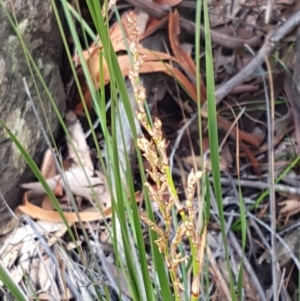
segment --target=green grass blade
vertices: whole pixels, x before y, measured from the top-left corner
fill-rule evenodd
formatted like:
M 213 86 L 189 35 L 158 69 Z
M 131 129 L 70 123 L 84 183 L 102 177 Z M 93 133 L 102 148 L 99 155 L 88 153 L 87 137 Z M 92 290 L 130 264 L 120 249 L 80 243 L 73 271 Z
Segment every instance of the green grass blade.
M 14 296 L 18 301 L 29 301 L 29 300 L 21 289 L 15 282 L 13 278 L 11 276 L 9 272 L 3 264 L 2 260 L 1 262 L 0 260 L 0 279 L 8 289 Z
M 34 173 L 38 180 L 43 186 L 47 194 L 51 200 L 56 210 L 57 210 L 63 221 L 65 223 L 72 238 L 76 241 L 62 210 L 53 192 L 48 185 L 45 179 L 41 173 L 38 167 L 30 156 L 22 145 L 15 136 L 6 125 L 3 121 L 4 120 L 0 119 L 0 125 L 2 125 L 7 133 L 18 149 L 19 149 L 27 163 L 30 167 L 31 169 Z
M 207 98 L 208 127 L 209 138 L 210 152 L 210 156 L 212 167 L 212 172 L 214 189 L 218 210 L 221 225 L 221 229 L 224 245 L 229 276 L 230 284 L 230 288 L 232 300 L 237 300 L 236 294 L 235 294 L 233 278 L 229 260 L 229 255 L 227 245 L 227 239 L 225 231 L 225 221 L 223 209 L 222 188 L 221 189 L 219 158 L 219 150 L 217 118 L 216 104 L 215 97 L 215 92 L 213 60 L 211 43 L 210 30 L 207 0 L 203 0 L 204 6 L 204 15 L 205 37 L 205 47 L 206 69 Z

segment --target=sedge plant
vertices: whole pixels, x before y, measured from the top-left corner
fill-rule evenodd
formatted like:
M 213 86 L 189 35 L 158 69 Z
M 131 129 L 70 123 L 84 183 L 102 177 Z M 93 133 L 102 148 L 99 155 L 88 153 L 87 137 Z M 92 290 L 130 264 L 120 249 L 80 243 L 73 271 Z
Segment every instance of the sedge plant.
M 129 288 L 131 299 L 136 301 L 145 300 L 205 300 L 200 288 L 203 274 L 202 268 L 206 267 L 208 276 L 208 264 L 204 263 L 206 242 L 206 225 L 208 221 L 209 209 L 206 204 L 202 204 L 207 214 L 201 231 L 195 229 L 196 209 L 193 203 L 196 185 L 201 182 L 201 202 L 209 201 L 209 182 L 205 171 L 191 171 L 187 180 L 187 193 L 186 211 L 181 204 L 172 176 L 167 155 L 167 141 L 163 138 L 161 121 L 156 117 L 153 121 L 147 112 L 146 95 L 145 90 L 139 79 L 139 70 L 143 62 L 138 52 L 139 31 L 135 20 L 127 19 L 135 39 L 128 44 L 127 54 L 132 57 L 132 64 L 129 76 L 137 106 L 137 111 L 132 109 L 126 85 L 118 63 L 117 57 L 110 42 L 107 10 L 114 9 L 117 16 L 119 12 L 113 7 L 115 3 L 104 1 L 103 9 L 98 0 L 86 0 L 87 5 L 96 33 L 90 28 L 81 15 L 77 0 L 73 8 L 66 0 L 59 0 L 82 66 L 83 72 L 93 103 L 93 108 L 99 119 L 105 142 L 107 155 L 106 162 L 102 159 L 102 155 L 74 65 L 58 10 L 56 1 L 52 0 L 53 9 L 55 13 L 74 78 L 97 152 L 112 195 L 112 226 L 106 224 L 114 250 L 115 262 L 124 277 Z M 197 1 L 197 15 L 200 16 L 200 10 L 203 3 L 207 39 L 206 50 L 208 101 L 208 116 L 214 185 L 221 221 L 221 226 L 225 245 L 226 241 L 221 191 L 217 132 L 215 103 L 213 97 L 214 90 L 211 45 L 209 37 L 209 27 L 206 1 Z M 138 206 L 134 200 L 135 194 L 133 177 L 130 166 L 130 154 L 126 153 L 125 133 L 121 132 L 122 141 L 117 141 L 115 132 L 121 120 L 120 111 L 120 103 L 124 108 L 131 132 L 138 161 L 141 181 L 144 185 L 143 193 L 145 201 L 146 215 L 141 215 Z M 100 73 L 101 85 L 100 90 L 95 88 L 93 79 L 83 55 L 83 49 L 88 48 L 88 39 L 92 39 L 95 43 L 99 43 L 99 59 L 100 71 L 103 75 L 103 60 L 105 59 L 110 75 L 111 115 L 111 129 L 107 125 L 108 118 L 105 108 L 106 97 L 103 78 Z M 12 134 L 11 137 L 22 152 L 40 181 L 47 186 L 38 169 Z M 145 246 L 142 228 L 144 223 L 150 227 L 150 258 Z M 110 300 L 108 289 L 104 284 L 105 296 L 97 290 L 97 279 L 91 276 L 90 280 L 97 292 L 97 300 Z M 151 203 L 155 203 L 164 221 L 164 229 L 156 225 Z M 14 290 L 21 301 L 26 299 L 8 277 L 3 277 L 8 288 Z M 120 143 L 125 153 L 125 179 L 120 167 L 120 148 Z M 62 118 L 56 108 L 50 93 L 45 87 L 52 105 L 56 111 L 67 138 L 68 134 Z M 28 59 L 28 63 L 38 75 L 39 71 L 26 49 L 26 45 L 22 44 Z M 138 136 L 135 119 L 139 121 L 149 136 Z M 48 186 L 47 191 L 63 219 L 63 214 L 55 197 Z M 82 29 L 84 44 L 82 44 L 75 26 L 75 18 Z M 116 292 L 120 300 L 125 299 L 122 293 L 121 283 L 117 282 L 119 286 Z M 142 155 L 150 163 L 150 169 L 145 171 Z M 93 254 L 92 259 L 96 273 L 99 266 L 97 259 Z M 189 252 L 182 251 L 185 238 L 189 245 Z M 232 301 L 236 299 L 232 277 L 231 280 Z M 173 216 L 176 209 L 180 216 L 175 225 Z M 191 273 L 190 282 L 179 273 Z M 91 252 L 88 235 L 84 232 L 84 237 Z M 68 226 L 72 241 L 76 244 L 76 239 Z M 200 96 L 200 80 L 197 80 L 197 91 Z M 148 175 L 155 184 L 156 190 L 147 179 Z M 84 264 L 86 261 L 83 253 L 78 251 Z M 199 133 L 203 133 L 199 122 Z M 85 271 L 90 268 L 85 264 Z M 200 50 L 197 45 L 198 57 Z M 42 81 L 41 75 L 37 79 Z M 198 23 L 197 32 L 200 32 Z M 198 37 L 195 43 L 199 43 Z M 209 282 L 209 276 L 205 279 Z

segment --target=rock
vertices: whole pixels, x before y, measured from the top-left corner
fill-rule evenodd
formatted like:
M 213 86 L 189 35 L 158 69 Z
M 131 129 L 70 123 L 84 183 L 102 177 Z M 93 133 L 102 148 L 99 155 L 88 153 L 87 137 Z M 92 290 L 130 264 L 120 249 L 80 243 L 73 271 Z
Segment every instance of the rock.
M 0 117 L 25 148 L 39 166 L 47 145 L 32 109 L 23 84 L 23 77 L 25 77 L 34 103 L 48 135 L 51 131 L 55 137 L 59 128 L 59 123 L 49 98 L 43 86 L 35 72 L 37 90 L 20 41 L 5 13 L 5 8 L 12 17 L 11 2 L 23 40 L 34 60 L 46 84 L 59 111 L 63 114 L 65 109 L 65 94 L 59 66 L 61 61 L 63 46 L 55 15 L 50 1 L 38 0 L 1 0 L 4 7 L 0 7 Z M 7 204 L 13 209 L 22 201 L 22 191 L 19 185 L 32 179 L 33 175 L 19 150 L 12 142 L 4 129 L 0 125 L 0 190 Z M 11 216 L 0 193 L 0 235 L 6 234 L 14 224 Z

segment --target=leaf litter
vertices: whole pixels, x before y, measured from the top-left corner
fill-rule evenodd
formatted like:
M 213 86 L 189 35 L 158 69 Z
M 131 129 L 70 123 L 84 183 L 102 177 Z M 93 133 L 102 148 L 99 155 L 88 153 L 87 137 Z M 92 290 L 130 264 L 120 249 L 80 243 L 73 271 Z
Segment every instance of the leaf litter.
M 244 265 L 243 287 L 246 300 L 268 300 L 272 290 L 271 275 L 270 216 L 268 212 L 269 201 L 266 197 L 254 208 L 255 201 L 268 186 L 268 148 L 274 148 L 274 166 L 276 177 L 281 179 L 274 187 L 276 191 L 277 240 L 275 248 L 283 279 L 294 285 L 282 285 L 277 292 L 288 300 L 296 299 L 298 278 L 293 269 L 299 267 L 299 197 L 299 171 L 296 164 L 292 168 L 293 172 L 280 176 L 294 162 L 299 152 L 299 113 L 297 101 L 299 95 L 300 33 L 295 29 L 300 23 L 299 2 L 290 0 L 278 1 L 272 6 L 266 0 L 242 2 L 223 0 L 210 0 L 209 11 L 214 60 L 219 135 L 222 142 L 220 161 L 225 214 L 233 274 L 237 277 L 238 267 Z M 196 33 L 194 1 L 161 1 L 149 2 L 146 6 L 139 1 L 125 1 L 135 6 L 135 10 L 120 10 L 127 41 L 131 42 L 132 34 L 126 22 L 127 18 L 137 19 L 141 30 L 138 51 L 144 62 L 140 69 L 141 77 L 146 88 L 151 115 L 162 119 L 164 135 L 169 142 L 169 155 L 176 146 L 172 159 L 172 171 L 183 206 L 186 198 L 186 179 L 191 168 L 202 169 L 200 149 L 207 153 L 209 148 L 207 134 L 206 111 L 205 64 L 201 63 L 200 87 L 204 135 L 200 144 L 196 118 L 197 106 L 195 54 L 189 50 Z M 39 299 L 49 300 L 55 295 L 56 300 L 92 300 L 95 290 L 86 284 L 89 280 L 80 266 L 80 260 L 71 258 L 77 247 L 65 243 L 67 229 L 40 182 L 22 184 L 25 190 L 23 203 L 15 213 L 19 216 L 25 214 L 36 221 L 20 218 L 19 226 L 3 240 L 0 255 L 1 259 L 17 283 L 31 296 L 36 292 Z M 105 177 L 92 158 L 94 146 L 87 141 L 79 120 L 82 116 L 82 103 L 75 103 L 74 110 L 66 113 L 65 120 L 71 140 L 66 137 L 67 156 L 62 160 L 63 174 L 58 173 L 51 151 L 46 152 L 41 172 L 62 206 L 67 222 L 80 231 L 80 220 L 90 234 L 91 242 L 98 259 L 102 261 L 101 275 L 112 288 L 120 274 L 112 261 L 112 250 L 104 255 L 103 249 L 110 245 L 103 221 L 109 222 L 111 215 L 111 198 Z M 211 212 L 214 218 L 208 228 L 208 257 L 213 300 L 230 299 L 228 273 L 225 263 L 216 207 L 212 203 Z M 128 55 L 124 54 L 126 47 L 120 25 L 112 21 L 110 36 L 123 75 L 128 77 L 131 63 Z M 237 189 L 240 184 L 247 211 L 248 224 L 246 253 L 242 259 L 239 232 L 231 228 L 240 216 Z M 95 42 L 83 52 L 96 88 L 100 88 L 99 68 L 99 53 L 104 50 Z M 266 97 L 271 89 L 274 93 L 275 128 L 273 145 L 268 144 L 268 134 Z M 92 98 L 83 80 L 82 86 L 88 107 L 92 112 Z M 104 73 L 102 74 L 105 85 L 109 85 L 110 77 L 106 64 L 103 60 Z M 153 44 L 158 44 L 157 33 L 163 42 L 160 49 L 150 49 L 147 39 Z M 125 300 L 131 296 L 123 278 L 122 290 Z M 267 71 L 264 60 L 268 56 L 272 69 L 272 77 Z M 78 213 L 74 212 L 73 204 L 67 191 L 71 192 L 79 209 Z M 82 75 L 78 56 L 74 56 L 74 61 L 78 66 L 78 76 Z M 153 210 L 158 217 L 158 225 L 163 227 L 164 221 L 159 216 L 159 211 Z M 259 275 L 263 264 L 267 269 L 266 276 Z M 142 210 L 142 195 L 137 193 L 135 201 L 140 202 Z M 201 28 L 201 40 L 204 36 L 204 28 Z M 76 243 L 82 245 L 83 236 Z M 135 153 L 130 153 L 133 162 Z M 282 182 L 286 184 L 284 194 Z M 24 274 L 28 279 L 31 285 L 24 278 Z M 206 169 L 210 166 L 206 160 Z

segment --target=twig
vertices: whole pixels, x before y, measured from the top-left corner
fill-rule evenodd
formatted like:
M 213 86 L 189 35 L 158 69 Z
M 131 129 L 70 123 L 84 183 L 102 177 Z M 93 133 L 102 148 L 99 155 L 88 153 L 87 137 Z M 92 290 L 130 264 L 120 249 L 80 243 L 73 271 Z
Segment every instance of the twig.
M 300 118 L 299 120 L 300 114 L 300 106 L 299 102 L 300 94 L 300 85 L 299 81 L 300 77 L 300 28 L 299 28 L 297 33 L 296 48 L 296 61 L 294 67 L 294 73 L 292 79 L 292 93 L 291 97 L 288 98 L 290 102 L 291 107 L 295 125 L 295 135 L 297 143 L 297 154 L 300 154 Z M 288 79 L 291 80 L 291 78 Z
M 93 127 L 94 131 L 97 128 L 100 123 L 100 119 L 98 117 L 97 120 L 94 122 Z M 86 133 L 85 135 L 85 139 L 86 139 L 91 135 L 92 131 L 90 128 Z M 107 103 L 105 108 L 106 112 L 107 112 L 111 105 L 111 100 L 109 100 L 108 103 Z
M 40 243 L 44 249 L 44 252 L 47 254 L 58 271 L 59 269 L 59 265 L 58 260 L 55 255 L 54 257 L 54 252 L 49 247 L 47 242 L 45 238 L 40 232 L 37 227 L 35 222 L 29 217 L 25 215 L 22 218 L 33 230 L 36 235 L 38 239 L 38 241 L 34 239 L 32 239 L 32 243 L 35 245 L 35 249 L 42 264 L 43 264 L 48 277 L 51 283 L 52 289 L 53 289 L 56 296 L 55 295 L 56 299 L 58 297 L 59 299 L 60 294 L 56 285 L 53 276 L 50 274 L 52 274 L 46 266 L 43 260 L 43 256 L 41 251 L 41 247 L 39 246 L 38 242 Z
M 219 152 L 221 152 L 224 145 L 228 137 L 233 131 L 233 130 L 235 127 L 237 123 L 240 119 L 246 110 L 246 107 L 243 107 L 239 113 L 238 116 L 235 116 L 235 120 L 232 123 L 230 127 L 222 141 L 219 147 Z
M 294 253 L 293 250 L 291 250 L 290 246 L 286 243 L 282 237 L 276 233 L 275 234 L 276 238 L 284 247 L 285 248 L 289 251 L 290 255 L 298 269 L 299 271 L 300 269 L 300 263 L 298 259 Z M 269 231 L 271 234 L 272 230 L 269 226 L 254 215 L 249 212 L 247 212 L 247 215 L 252 218 L 259 224 Z M 261 263 L 259 262 L 258 262 L 259 264 Z
M 270 19 L 272 11 L 273 11 L 274 4 L 274 0 L 268 0 L 267 3 L 265 17 L 265 23 L 268 24 L 269 24 Z
M 15 226 L 12 232 L 9 233 L 9 238 L 6 237 L 4 241 L 1 241 L 0 252 L 0 258 L 1 258 L 3 254 L 6 250 L 8 246 L 11 242 L 11 238 L 13 238 L 15 236 L 16 232 L 17 231 L 19 227 Z M 9 208 L 11 212 L 17 220 L 19 225 L 23 222 L 21 220 L 23 219 L 21 215 L 20 219 L 17 217 L 11 209 L 12 208 Z M 5 204 L 8 206 L 5 201 L 1 191 L 0 192 L 1 196 Z
M 170 167 L 171 173 L 173 168 L 174 162 L 174 158 L 176 151 L 178 148 L 181 140 L 184 133 L 190 125 L 194 122 L 198 115 L 199 114 L 194 114 L 182 127 L 178 132 L 178 134 L 176 140 L 174 144 L 171 152 L 169 162 L 170 160 Z
M 277 277 L 278 273 L 280 273 L 278 265 L 276 247 L 276 240 L 275 236 L 276 230 L 276 203 L 274 186 L 275 182 L 274 167 L 274 160 L 275 162 L 274 153 L 274 120 L 275 116 L 274 109 L 274 93 L 272 75 L 271 66 L 267 57 L 265 60 L 268 72 L 270 84 L 270 97 L 268 97 L 268 92 L 266 83 L 264 77 L 262 76 L 266 98 L 267 117 L 268 129 L 268 146 L 269 168 L 269 175 L 268 179 L 269 183 L 269 194 L 270 206 L 271 226 L 272 230 L 271 238 L 271 242 L 272 270 L 273 286 L 272 284 L 273 292 L 273 298 L 276 300 L 278 286 L 277 283 Z
M 244 180 L 240 180 L 232 179 L 236 186 L 240 185 L 242 187 L 256 188 L 257 189 L 264 190 L 269 188 L 268 183 L 266 183 L 259 181 Z M 300 188 L 293 187 L 281 184 L 275 184 L 274 186 L 274 190 L 277 191 L 284 192 L 290 194 L 300 195 Z M 232 181 L 226 178 L 221 178 L 221 183 L 225 185 L 231 185 Z M 210 178 L 210 181 L 212 181 L 212 178 Z
M 261 301 L 267 301 L 264 291 L 252 267 L 247 258 L 248 257 L 243 256 L 243 252 L 235 236 L 231 230 L 229 233 L 229 238 L 237 253 L 240 258 L 243 258 L 243 263 L 245 267 L 245 268 L 249 274 L 254 285 L 255 285 L 256 289 Z
M 251 225 L 255 230 L 262 242 L 267 249 L 270 249 L 270 245 L 267 240 L 265 234 L 263 234 L 260 228 L 257 224 L 255 220 L 251 218 L 253 217 L 251 216 L 250 215 Z
M 119 287 L 117 282 L 118 282 L 111 269 L 108 261 L 104 254 L 103 249 L 97 238 L 97 236 L 93 230 L 90 225 L 88 225 L 92 238 L 93 236 L 94 242 L 93 244 L 95 248 L 95 253 L 100 262 L 101 262 L 103 270 L 105 274 L 109 281 L 109 283 L 113 290 L 118 294 L 120 293 L 120 287 Z M 121 290 L 122 301 L 123 300 L 129 301 L 129 297 L 128 299 Z M 99 275 L 96 276 L 99 277 Z
M 215 91 L 216 105 L 218 105 L 224 97 L 225 97 L 236 87 L 243 83 L 245 79 L 251 75 L 256 69 L 262 65 L 266 57 L 268 57 L 271 52 L 275 47 L 278 42 L 289 33 L 297 26 L 300 24 L 300 10 L 290 17 L 288 21 L 276 30 L 271 33 L 266 39 L 265 43 L 255 56 L 245 67 L 226 83 L 222 85 Z
M 3 194 L 2 193 L 1 188 L 0 190 L 0 200 L 2 199 L 3 204 L 4 204 L 9 212 L 13 218 L 15 218 L 18 222 L 19 220 L 19 219 L 16 215 L 15 213 L 7 203 L 5 199 Z
M 245 39 L 239 38 L 221 33 L 214 30 L 210 30 L 210 33 L 212 42 L 218 45 L 231 49 L 244 48 L 245 43 L 246 44 L 250 46 L 255 48 L 261 46 L 262 34 L 258 34 L 253 37 L 249 39 Z M 180 26 L 188 33 L 192 35 L 195 35 L 196 31 L 196 24 L 183 18 L 180 18 Z M 205 30 L 203 25 L 200 28 L 201 35 L 204 39 L 205 34 Z
M 220 270 L 214 257 L 212 254 L 211 250 L 208 244 L 207 249 L 207 254 L 210 260 L 210 264 L 211 264 L 213 269 L 215 273 L 217 278 L 218 278 L 220 285 L 222 288 L 228 300 L 231 300 L 231 295 L 225 280 Z
M 268 145 L 269 167 L 268 187 L 269 191 L 271 226 L 272 230 L 271 239 L 271 246 L 272 268 L 272 279 L 273 299 L 277 294 L 277 277 L 279 270 L 277 262 L 276 243 L 275 235 L 276 231 L 276 206 L 274 184 L 275 180 L 274 171 L 274 149 L 273 145 L 274 137 L 274 98 L 273 85 L 271 73 L 271 68 L 267 57 L 265 60 L 268 70 L 270 81 L 270 98 L 269 95 L 267 86 L 264 75 L 262 79 L 264 86 L 264 90 L 266 102 L 268 130 Z M 250 47 L 246 45 L 250 53 L 255 57 L 254 53 Z M 260 65 L 258 69 L 262 75 L 264 72 L 263 68 Z
M 300 221 L 296 222 L 298 223 L 293 224 L 293 225 L 286 228 L 278 233 L 278 235 L 282 236 L 291 232 L 294 230 L 298 229 L 299 227 L 300 229 Z
M 244 260 L 243 263 L 247 271 L 252 278 L 252 280 L 262 301 L 267 301 L 263 290 L 249 262 L 246 257 L 243 257 Z M 242 258 L 242 251 L 237 241 L 237 240 L 231 230 L 228 233 L 228 237 L 231 241 L 238 255 Z M 213 207 L 218 213 L 217 209 L 216 202 L 213 197 L 211 201 L 212 208 Z M 219 220 L 215 214 L 214 217 L 217 221 L 219 224 Z M 230 214 L 231 216 L 235 214 L 232 211 Z M 226 224 L 226 229 L 227 227 L 227 222 Z M 226 215 L 225 212 L 224 215 Z
M 227 235 L 231 241 L 234 247 L 241 259 L 243 258 L 243 263 L 253 282 L 259 295 L 261 300 L 266 300 L 264 292 L 256 275 L 253 270 L 251 265 L 246 257 L 243 256 L 243 251 L 238 243 L 237 239 L 229 227 L 227 234 Z M 237 200 L 238 200 L 239 196 L 238 192 L 235 186 L 234 187 L 233 179 L 230 174 L 226 172 L 229 180 L 230 181 Z M 230 214 L 230 218 L 232 219 L 235 212 L 231 212 Z M 237 203 L 239 206 L 238 202 Z

